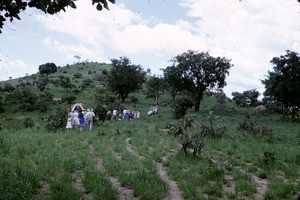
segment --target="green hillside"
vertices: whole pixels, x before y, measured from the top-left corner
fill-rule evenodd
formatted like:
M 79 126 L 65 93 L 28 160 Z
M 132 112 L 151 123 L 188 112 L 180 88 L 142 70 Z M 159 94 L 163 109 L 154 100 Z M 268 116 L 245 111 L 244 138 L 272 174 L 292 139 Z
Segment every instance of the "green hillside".
M 125 102 L 117 101 L 118 109 L 140 110 L 141 119 L 95 121 L 93 131 L 73 129 L 68 131 L 63 128 L 56 131 L 47 130 L 46 125 L 54 121 L 51 115 L 58 119 L 62 118 L 66 121 L 71 104 L 78 102 L 84 103 L 88 108 L 96 108 L 96 97 L 106 84 L 105 77 L 110 70 L 110 65 L 95 63 L 79 63 L 58 68 L 57 72 L 49 75 L 50 82 L 42 92 L 37 86 L 38 74 L 1 83 L 2 87 L 9 83 L 14 87 L 29 88 L 41 101 L 34 109 L 30 109 L 30 95 L 25 95 L 29 100 L 24 103 L 9 99 L 18 97 L 20 90 L 16 93 L 12 91 L 1 91 L 2 111 L 0 115 L 0 199 L 298 199 L 300 195 L 300 145 L 300 125 L 298 121 L 284 120 L 277 113 L 269 113 L 265 115 L 254 115 L 252 107 L 238 107 L 230 100 L 220 104 L 215 95 L 204 95 L 199 112 L 188 108 L 188 113 L 194 117 L 191 126 L 186 126 L 188 121 L 175 120 L 173 116 L 173 101 L 168 90 L 161 92 L 158 100 L 159 108 L 158 115 L 149 117 L 147 113 L 153 102 L 153 98 L 147 98 L 143 90 L 129 95 Z M 72 88 L 65 88 L 54 85 L 59 76 L 70 77 Z M 188 138 L 174 137 L 171 130 L 182 130 L 187 132 Z M 187 140 L 192 141 L 187 148 L 187 155 L 182 150 L 182 146 Z M 200 151 L 194 157 L 192 153 L 197 142 Z M 70 102 L 63 100 L 71 96 L 77 97 Z M 46 101 L 47 109 L 42 108 Z M 59 98 L 63 101 L 52 101 Z M 63 112 L 57 113 L 60 108 Z

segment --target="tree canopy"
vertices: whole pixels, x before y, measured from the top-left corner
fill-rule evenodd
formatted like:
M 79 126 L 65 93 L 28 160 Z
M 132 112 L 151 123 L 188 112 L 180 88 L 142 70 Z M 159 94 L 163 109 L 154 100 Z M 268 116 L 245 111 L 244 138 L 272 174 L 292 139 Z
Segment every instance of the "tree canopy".
M 41 10 L 46 13 L 49 14 L 53 14 L 57 13 L 61 11 L 66 11 L 65 8 L 70 6 L 72 8 L 76 9 L 76 6 L 75 1 L 77 0 L 0 0 L 0 33 L 7 18 L 11 21 L 15 19 L 21 20 L 21 19 L 19 15 L 22 10 L 26 10 L 28 7 L 32 7 Z M 91 0 L 93 6 L 94 5 L 96 4 L 96 9 L 100 11 L 104 8 L 103 7 L 109 10 L 109 6 L 108 5 L 107 0 L 95 0 Z M 108 0 L 108 1 L 114 4 L 116 0 Z
M 248 90 L 241 93 L 237 92 L 232 92 L 233 100 L 237 105 L 241 107 L 245 107 L 246 105 L 255 106 L 257 104 L 258 100 L 258 98 L 260 94 L 256 89 L 252 89 L 254 90 Z
M 278 102 L 284 105 L 285 108 L 288 109 L 295 106 L 300 107 L 300 57 L 298 53 L 290 51 L 286 51 L 286 55 L 283 55 L 279 57 L 275 57 L 270 61 L 273 65 L 273 71 L 268 71 L 267 79 L 262 80 L 262 84 L 264 84 L 266 89 L 264 93 L 265 99 L 272 101 Z
M 123 103 L 130 93 L 135 92 L 141 89 L 143 84 L 146 80 L 146 74 L 143 70 L 143 68 L 139 65 L 133 65 L 127 57 L 120 57 L 120 59 L 111 59 L 112 64 L 112 68 L 107 78 L 110 89 L 115 93 L 121 98 L 121 99 Z
M 214 57 L 210 56 L 208 52 L 200 52 L 190 50 L 182 54 L 178 55 L 170 61 L 174 63 L 165 69 L 164 70 L 164 76 L 166 80 L 174 89 L 173 91 L 187 91 L 194 96 L 195 100 L 195 110 L 199 111 L 202 98 L 204 91 L 210 88 L 223 88 L 226 84 L 225 79 L 227 74 L 229 76 L 229 69 L 233 66 L 228 58 Z
M 40 74 L 45 74 L 47 76 L 52 73 L 55 73 L 57 70 L 57 66 L 53 63 L 52 62 L 50 63 L 43 64 L 39 66 L 39 70 Z

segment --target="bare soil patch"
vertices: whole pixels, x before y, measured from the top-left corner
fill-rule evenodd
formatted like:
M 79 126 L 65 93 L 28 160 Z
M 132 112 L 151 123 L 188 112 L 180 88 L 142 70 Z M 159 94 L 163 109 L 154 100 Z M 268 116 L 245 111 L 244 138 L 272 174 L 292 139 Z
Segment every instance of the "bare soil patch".
M 168 185 L 170 190 L 168 195 L 163 199 L 166 200 L 183 200 L 183 198 L 179 189 L 176 182 L 169 177 L 166 170 L 165 169 L 162 164 L 163 163 L 157 163 L 157 166 L 158 172 L 160 176 Z

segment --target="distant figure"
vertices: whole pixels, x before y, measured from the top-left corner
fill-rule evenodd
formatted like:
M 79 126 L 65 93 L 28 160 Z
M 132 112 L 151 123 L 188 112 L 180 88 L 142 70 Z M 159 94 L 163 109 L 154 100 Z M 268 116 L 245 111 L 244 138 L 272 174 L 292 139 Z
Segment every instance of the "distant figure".
M 71 125 L 75 127 L 75 128 L 78 127 L 79 127 L 79 118 L 78 117 L 79 115 L 77 111 L 73 112 L 71 114 Z
M 85 126 L 85 117 L 83 112 L 84 111 L 80 112 L 78 118 L 79 118 L 79 122 L 80 130 L 81 132 L 82 130 Z
M 85 117 L 86 123 L 89 129 L 89 131 L 91 131 L 93 126 L 93 121 L 95 116 L 95 112 L 94 114 L 93 109 L 88 109 L 86 114 Z
M 67 130 L 72 129 L 71 117 L 69 117 L 67 121 L 66 128 Z
M 118 117 L 118 112 L 115 108 L 113 111 L 113 120 L 116 121 L 117 121 Z

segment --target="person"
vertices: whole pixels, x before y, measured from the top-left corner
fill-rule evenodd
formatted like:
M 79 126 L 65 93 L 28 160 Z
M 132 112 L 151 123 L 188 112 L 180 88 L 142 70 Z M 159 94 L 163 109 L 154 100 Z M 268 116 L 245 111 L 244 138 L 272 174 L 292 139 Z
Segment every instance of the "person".
M 75 111 L 71 113 L 71 125 L 75 127 L 75 128 L 79 127 L 79 118 L 78 117 L 79 115 L 77 111 Z
M 66 128 L 67 130 L 72 129 L 71 117 L 69 117 L 67 121 Z
M 80 131 L 82 131 L 82 130 L 85 126 L 85 119 L 83 111 L 81 111 L 78 116 L 79 120 Z
M 115 108 L 113 111 L 113 120 L 116 121 L 117 121 L 118 116 L 118 112 Z
M 89 131 L 91 131 L 93 126 L 93 121 L 95 116 L 95 112 L 94 114 L 93 109 L 88 109 L 86 115 L 85 114 L 86 123 L 88 127 Z

